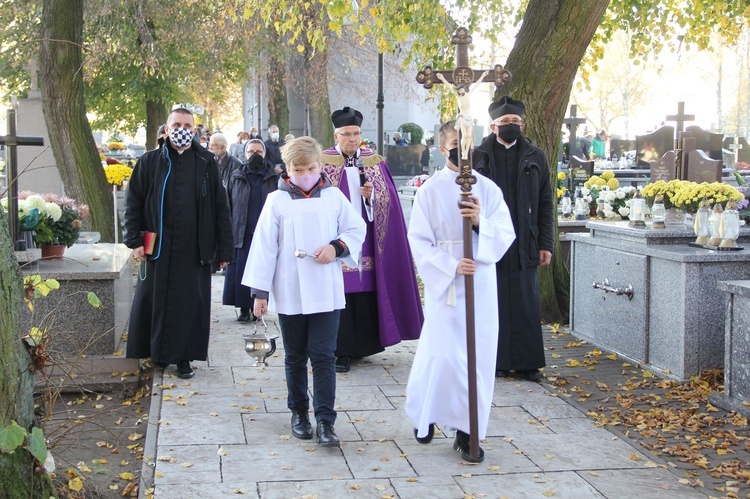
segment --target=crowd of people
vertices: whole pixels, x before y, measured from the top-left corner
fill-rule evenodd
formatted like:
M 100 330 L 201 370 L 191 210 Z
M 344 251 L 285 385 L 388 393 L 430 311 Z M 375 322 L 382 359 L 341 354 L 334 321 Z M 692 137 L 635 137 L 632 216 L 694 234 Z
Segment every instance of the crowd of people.
M 225 271 L 222 304 L 236 308 L 238 322 L 252 322 L 271 312 L 277 313 L 284 344 L 287 397 L 293 437 L 317 440 L 320 446 L 339 446 L 335 429 L 336 373 L 347 373 L 362 360 L 404 340 L 420 339 L 407 385 L 406 413 L 413 424 L 417 442 L 430 443 L 437 425 L 456 430 L 454 447 L 466 461 L 480 462 L 484 456 L 471 454 L 463 276 L 475 276 L 477 360 L 479 439 L 486 435 L 495 377 L 509 375 L 537 382 L 544 367 L 537 268 L 549 264 L 552 256 L 552 193 L 546 156 L 524 137 L 524 105 L 506 96 L 488 108 L 492 132 L 474 152 L 472 160 L 477 181 L 471 194 L 457 207 L 460 134 L 455 122 L 444 123 L 439 132 L 439 148 L 447 164 L 418 190 L 408 229 L 403 216 L 396 187 L 385 160 L 362 141 L 363 114 L 348 106 L 331 113 L 335 144 L 324 150 L 313 137 L 282 137 L 278 126 L 270 125 L 265 142 L 255 127 L 239 133 L 231 145 L 225 135 L 199 129 L 190 110 L 176 105 L 159 135 L 159 147 L 142 155 L 135 167 L 127 194 L 124 241 L 138 263 L 138 280 L 131 313 L 127 357 L 149 359 L 159 369 L 175 363 L 179 378 L 188 379 L 196 375 L 190 362 L 208 360 L 211 273 Z M 463 258 L 462 219 L 471 220 L 472 258 Z M 315 433 L 309 416 L 308 361 L 312 366 Z M 424 285 L 424 312 L 417 279 L 417 269 Z

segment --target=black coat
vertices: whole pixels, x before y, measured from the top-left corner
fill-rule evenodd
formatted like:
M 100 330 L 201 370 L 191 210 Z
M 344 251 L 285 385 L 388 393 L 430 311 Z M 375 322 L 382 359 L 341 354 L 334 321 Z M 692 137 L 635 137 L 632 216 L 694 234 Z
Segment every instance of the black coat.
M 224 157 L 223 161 L 219 161 L 219 171 L 223 186 L 226 188 L 229 182 L 230 177 L 235 170 L 241 169 L 243 164 L 241 160 L 233 156 L 227 152 Z M 222 163 L 224 163 L 222 167 Z
M 232 220 L 232 230 L 234 238 L 234 248 L 242 248 L 247 223 L 248 205 L 248 201 L 250 194 L 250 186 L 248 183 L 246 175 L 246 166 L 242 165 L 240 168 L 232 172 L 227 187 L 227 194 Z M 279 175 L 275 173 L 273 166 L 266 162 L 261 191 L 262 200 L 260 205 L 264 205 L 268 194 L 276 190 L 278 185 Z
M 209 265 L 216 254 L 217 261 L 226 262 L 231 261 L 233 256 L 233 243 L 229 210 L 225 193 L 219 174 L 216 157 L 193 140 L 192 150 L 196 153 L 198 167 L 203 171 L 197 179 L 198 205 L 198 235 L 200 265 Z M 159 233 L 162 195 L 165 177 L 170 169 L 167 150 L 168 144 L 158 149 L 146 152 L 138 161 L 130 178 L 126 201 L 124 244 L 130 248 L 136 248 L 143 245 L 141 233 L 147 231 Z
M 518 143 L 517 201 L 515 207 L 509 206 L 513 216 L 520 259 L 521 268 L 538 266 L 540 249 L 552 252 L 554 248 L 553 203 L 549 166 L 544 152 L 522 137 Z M 483 140 L 473 153 L 473 167 L 479 172 L 497 182 L 499 168 L 495 163 L 492 151 L 496 136 L 491 134 Z
M 283 139 L 279 139 L 278 143 L 270 139 L 269 139 L 264 142 L 266 150 L 266 154 L 265 156 L 268 161 L 275 166 L 276 165 L 282 165 L 282 169 L 285 169 L 281 154 L 280 149 L 285 143 Z

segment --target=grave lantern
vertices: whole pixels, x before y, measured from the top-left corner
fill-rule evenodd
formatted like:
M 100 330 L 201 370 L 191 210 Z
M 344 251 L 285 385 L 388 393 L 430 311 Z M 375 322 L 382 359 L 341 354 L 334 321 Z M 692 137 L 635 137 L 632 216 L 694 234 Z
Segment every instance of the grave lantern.
M 572 209 L 571 203 L 571 199 L 568 191 L 566 191 L 562 198 L 561 203 L 561 207 L 562 217 L 566 219 L 570 218 Z
M 645 199 L 642 198 L 640 190 L 637 190 L 632 201 L 630 215 L 630 220 L 629 227 L 645 227 Z
M 723 231 L 722 240 L 719 246 L 723 248 L 733 248 L 737 246 L 736 241 L 739 235 L 739 214 L 734 201 L 729 201 L 726 208 L 723 213 L 722 226 L 723 224 Z
M 721 244 L 723 237 L 723 208 L 721 203 L 716 203 L 713 208 L 713 212 L 709 219 L 711 227 L 711 237 L 708 242 L 708 245 L 713 246 L 718 246 Z
M 666 218 L 666 211 L 665 206 L 663 200 L 663 195 L 657 194 L 655 197 L 654 202 L 651 209 L 652 229 L 666 229 L 666 224 L 665 222 Z
M 581 190 L 579 189 L 576 194 L 575 209 L 575 220 L 584 220 L 588 218 L 587 213 L 589 212 L 589 208 L 584 198 Z
M 605 201 L 604 200 L 601 196 L 597 198 L 597 203 L 596 218 L 600 220 L 601 220 L 605 219 L 604 208 Z
M 711 213 L 710 205 L 707 199 L 703 199 L 700 204 L 700 206 L 696 213 L 694 225 L 694 230 L 697 237 L 694 244 L 705 245 L 708 243 L 710 235 L 710 230 L 709 217 Z

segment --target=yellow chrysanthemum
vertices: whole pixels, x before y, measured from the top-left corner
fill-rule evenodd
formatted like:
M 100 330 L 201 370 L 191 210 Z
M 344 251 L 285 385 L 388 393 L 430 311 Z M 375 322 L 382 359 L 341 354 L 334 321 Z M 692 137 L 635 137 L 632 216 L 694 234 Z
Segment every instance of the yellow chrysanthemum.
M 615 175 L 613 171 L 611 170 L 606 170 L 602 172 L 601 177 L 603 179 L 608 181 L 608 180 L 616 178 L 615 177 Z

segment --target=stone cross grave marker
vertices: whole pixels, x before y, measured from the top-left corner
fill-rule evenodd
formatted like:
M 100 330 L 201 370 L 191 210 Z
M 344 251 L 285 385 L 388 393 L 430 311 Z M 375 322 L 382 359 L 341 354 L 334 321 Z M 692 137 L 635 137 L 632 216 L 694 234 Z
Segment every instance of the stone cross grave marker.
M 676 122 L 676 134 L 675 138 L 678 139 L 680 134 L 683 130 L 684 123 L 688 121 L 695 121 L 695 115 L 688 115 L 684 114 L 684 102 L 678 102 L 678 110 L 677 114 L 673 115 L 668 115 L 666 118 L 667 121 L 671 121 Z
M 452 36 L 451 43 L 456 45 L 456 68 L 452 70 L 435 70 L 429 65 L 417 73 L 416 81 L 428 89 L 439 83 L 455 84 L 459 106 L 459 114 L 456 120 L 459 142 L 459 166 L 460 174 L 456 180 L 460 187 L 461 201 L 470 201 L 472 186 L 478 181 L 472 173 L 471 164 L 468 153 L 473 144 L 473 119 L 470 115 L 469 106 L 469 94 L 473 89 L 472 85 L 481 83 L 491 72 L 496 88 L 501 86 L 511 78 L 511 73 L 498 64 L 491 70 L 474 70 L 469 67 L 468 48 L 473 39 L 466 28 L 459 27 Z M 468 391 L 470 432 L 470 456 L 474 459 L 479 459 L 477 391 L 474 292 L 474 281 L 472 275 L 465 275 L 466 334 Z M 472 227 L 470 218 L 463 218 L 463 254 L 465 258 L 473 259 Z
M 0 145 L 4 145 L 6 150 L 6 165 L 9 191 L 8 196 L 8 217 L 9 231 L 15 248 L 18 250 L 17 245 L 19 241 L 18 220 L 18 197 L 17 146 L 43 146 L 44 142 L 42 137 L 36 137 L 18 136 L 16 130 L 16 113 L 15 109 L 9 109 L 6 116 L 7 126 L 7 134 L 4 136 L 0 136 Z
M 26 69 L 30 74 L 30 88 L 28 92 L 28 98 L 41 98 L 41 93 L 38 84 L 38 73 L 39 67 L 36 59 L 32 58 L 29 63 L 22 68 Z
M 577 125 L 586 123 L 586 118 L 577 118 L 577 105 L 574 104 L 570 106 L 570 116 L 564 119 L 563 123 L 567 125 L 570 131 L 568 147 L 568 161 L 571 162 L 575 151 L 576 151 L 576 139 Z

